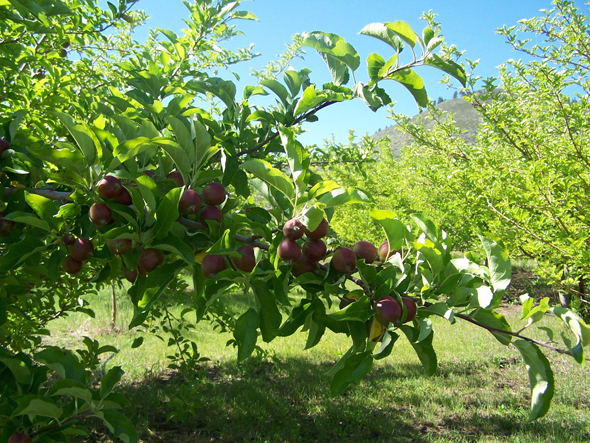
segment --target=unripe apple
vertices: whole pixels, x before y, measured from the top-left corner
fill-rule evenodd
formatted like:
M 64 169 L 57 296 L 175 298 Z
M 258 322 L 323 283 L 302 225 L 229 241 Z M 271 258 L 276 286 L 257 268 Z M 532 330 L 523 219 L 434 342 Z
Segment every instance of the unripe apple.
M 292 273 L 295 277 L 299 277 L 299 276 L 309 272 L 315 272 L 319 267 L 317 262 L 309 259 L 302 254 L 293 264 Z
M 73 259 L 80 261 L 85 261 L 92 257 L 94 251 L 94 247 L 92 241 L 87 238 L 78 238 L 70 245 L 68 249 L 69 253 Z
M 321 240 L 308 240 L 304 245 L 302 250 L 304 255 L 309 259 L 313 261 L 318 261 L 322 259 L 325 255 L 327 251 L 326 244 Z
M 0 138 L 0 155 L 2 155 L 2 153 L 10 148 L 10 146 L 9 142 L 4 139 Z
M 114 199 L 115 203 L 124 205 L 128 206 L 132 205 L 133 201 L 132 202 L 132 197 L 128 190 L 124 188 L 122 188 L 121 193 Z
M 225 256 L 212 254 L 204 256 L 201 263 L 203 275 L 207 278 L 213 278 L 220 272 L 227 268 L 227 264 L 224 257 Z
M 152 248 L 148 248 L 142 252 L 139 256 L 138 261 L 138 268 L 139 266 L 143 272 L 147 273 L 151 272 L 160 266 L 163 262 L 164 258 L 161 252 L 156 249 Z
M 416 304 L 411 298 L 407 297 L 402 297 L 402 301 L 406 308 L 407 314 L 405 322 L 408 322 L 412 321 L 415 317 L 417 312 L 417 308 Z
M 232 258 L 234 265 L 239 269 L 244 272 L 250 273 L 254 268 L 256 264 L 254 249 L 251 245 L 243 245 L 238 248 L 237 252 L 243 255 L 239 258 Z
M 356 253 L 358 257 L 364 259 L 366 264 L 370 264 L 377 260 L 378 256 L 378 252 L 376 247 L 372 243 L 368 241 L 358 241 L 353 248 L 354 252 Z
M 132 247 L 133 243 L 131 239 L 113 239 L 107 241 L 107 246 L 110 252 L 115 255 L 122 255 L 128 252 Z
M 168 174 L 167 179 L 173 181 L 176 185 L 176 187 L 180 187 L 184 186 L 184 180 L 182 174 L 178 171 L 173 171 Z
M 356 255 L 352 249 L 348 248 L 341 247 L 336 250 L 333 256 L 331 261 L 332 265 L 337 272 L 349 274 L 355 271 L 357 258 Z
M 215 206 L 211 205 L 207 205 L 200 211 L 199 217 L 200 221 L 206 226 L 206 221 L 209 220 L 216 221 L 219 223 L 221 223 L 223 219 L 223 214 L 221 210 Z
M 204 187 L 202 193 L 204 202 L 210 205 L 218 205 L 222 204 L 225 200 L 226 196 L 226 192 L 225 188 L 222 184 L 215 182 L 211 182 Z
M 131 270 L 124 266 L 123 269 L 123 274 L 126 279 L 131 283 L 133 283 L 135 282 L 137 278 L 138 272 L 137 270 Z
M 10 220 L 6 220 L 4 217 L 7 215 L 4 213 L 0 213 L 0 236 L 6 237 L 10 235 L 10 230 L 12 230 L 16 225 L 16 223 Z
M 97 192 L 101 198 L 106 198 L 113 199 L 120 195 L 123 189 L 124 189 L 122 185 L 120 180 L 116 177 L 107 175 L 97 183 Z
M 69 233 L 67 233 L 62 236 L 62 240 L 63 244 L 67 245 L 71 245 L 75 242 L 76 238 L 73 234 Z
M 398 324 L 402 316 L 402 309 L 400 305 L 397 300 L 390 296 L 386 296 L 377 301 L 376 305 L 376 309 L 377 313 L 376 316 L 380 323 L 386 326 L 390 322 L 394 324 Z
M 104 202 L 99 202 L 93 204 L 90 208 L 89 212 L 89 216 L 92 223 L 98 226 L 103 226 L 108 225 L 112 218 L 112 212 Z
M 301 253 L 301 249 L 299 244 L 295 241 L 288 239 L 284 239 L 279 245 L 278 250 L 278 254 L 281 259 L 288 261 L 295 261 L 300 257 Z
M 305 229 L 303 225 L 300 220 L 296 219 L 289 219 L 283 227 L 283 233 L 285 237 L 291 240 L 298 240 L 303 236 Z
M 179 209 L 182 214 L 189 215 L 197 213 L 201 207 L 201 199 L 199 195 L 196 191 L 190 189 L 186 189 L 183 193 L 179 201 Z
M 70 255 L 69 255 L 63 260 L 62 264 L 64 271 L 70 274 L 75 274 L 81 271 L 83 264 L 82 262 L 75 259 Z
M 309 239 L 316 240 L 323 238 L 327 235 L 329 226 L 327 221 L 323 218 L 322 220 L 315 230 L 313 231 L 306 230 L 306 235 Z
M 31 443 L 31 438 L 27 435 L 23 433 L 15 433 L 9 438 L 8 443 Z

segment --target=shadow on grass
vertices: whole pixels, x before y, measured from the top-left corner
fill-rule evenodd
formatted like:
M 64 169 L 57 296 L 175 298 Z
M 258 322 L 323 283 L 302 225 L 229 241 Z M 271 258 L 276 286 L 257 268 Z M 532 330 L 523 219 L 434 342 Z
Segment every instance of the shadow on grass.
M 523 439 L 511 441 L 586 441 L 590 439 L 590 432 L 584 420 L 571 421 L 544 419 L 540 422 L 527 423 L 529 399 L 514 396 L 510 387 L 503 389 L 467 382 L 478 380 L 488 368 L 485 364 L 465 363 L 442 364 L 439 373 L 429 379 L 418 364 L 404 364 L 376 367 L 365 379 L 360 387 L 354 387 L 335 399 L 329 396 L 329 380 L 323 375 L 332 365 L 313 363 L 305 359 L 284 359 L 272 362 L 254 358 L 239 366 L 233 363 L 217 364 L 203 367 L 195 379 L 186 380 L 179 374 L 173 373 L 158 377 L 147 377 L 143 382 L 123 387 L 123 392 L 132 403 L 124 412 L 135 424 L 144 442 L 265 441 L 276 442 L 382 442 L 473 441 L 508 441 L 507 436 L 521 435 Z

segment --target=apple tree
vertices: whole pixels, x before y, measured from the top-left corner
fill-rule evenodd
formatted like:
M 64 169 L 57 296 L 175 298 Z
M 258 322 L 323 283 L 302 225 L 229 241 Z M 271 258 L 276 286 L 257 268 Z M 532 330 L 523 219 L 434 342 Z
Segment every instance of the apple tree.
M 117 283 L 134 305 L 130 329 L 157 325 L 170 335 L 171 367 L 188 374 L 200 360 L 197 344 L 186 334 L 193 319 L 231 330 L 239 363 L 255 352 L 256 343 L 307 331 L 306 349 L 315 346 L 328 331 L 350 337 L 350 348 L 330 371 L 332 395 L 340 394 L 370 371 L 373 361 L 388 357 L 401 336 L 410 341 L 428 375 L 437 371 L 432 315 L 471 322 L 491 332 L 502 344 L 515 346 L 521 353 L 531 380 L 531 420 L 546 414 L 554 391 L 553 374 L 542 348 L 572 356 L 580 364 L 585 363 L 584 347 L 590 343 L 590 328 L 572 312 L 527 299 L 522 312 L 532 326 L 548 312 L 561 318 L 572 333 L 561 348 L 515 331 L 496 309 L 510 280 L 510 261 L 498 240 L 480 237 L 489 266 L 451 255 L 451 241 L 444 231 L 423 215 L 414 213 L 403 222 L 390 210 L 375 210 L 369 214 L 382 228 L 382 242 L 377 246 L 363 239 L 341 245 L 329 227 L 340 206 L 373 201 L 367 193 L 326 180 L 311 168 L 311 151 L 296 139 L 301 123 L 318 120 L 318 111 L 358 97 L 374 110 L 392 102 L 385 89 L 388 79 L 403 84 L 421 107 L 429 101 L 423 82 L 414 67 L 436 67 L 465 84 L 465 71 L 444 53 L 434 53 L 442 41 L 437 27 L 428 26 L 418 35 L 406 22 L 371 23 L 360 32 L 388 44 L 386 57 L 373 53 L 367 57 L 367 82 L 357 81 L 361 60 L 355 48 L 338 35 L 322 32 L 303 34 L 290 53 L 255 84 L 238 93 L 234 82 L 215 76 L 216 69 L 254 56 L 249 49 L 231 52 L 222 43 L 237 32 L 232 21 L 256 17 L 239 9 L 239 2 L 203 0 L 189 5 L 188 27 L 181 35 L 169 30 L 154 30 L 145 44 L 134 43 L 127 35 L 145 16 L 129 9 L 135 2 L 120 2 L 101 9 L 97 2 L 8 0 L 0 3 L 6 39 L 2 42 L 4 91 L 0 121 L 2 125 L 0 247 L 0 409 L 1 441 L 59 441 L 88 432 L 83 423 L 89 417 L 101 419 L 114 435 L 126 442 L 139 441 L 131 422 L 119 410 L 127 401 L 114 389 L 124 373 L 120 367 L 105 368 L 100 356 L 118 351 L 87 336 L 83 350 L 72 351 L 43 343 L 50 321 L 79 311 L 94 315 L 84 295 Z M 320 86 L 312 82 L 310 70 L 283 69 L 302 47 L 313 49 L 326 61 L 333 81 Z M 234 316 L 227 313 L 220 302 L 233 288 L 252 292 L 248 308 Z M 168 308 L 184 294 L 191 295 L 180 318 L 175 318 Z M 257 104 L 258 95 L 274 95 L 276 103 L 265 107 Z M 296 300 L 288 295 L 297 287 L 306 295 Z

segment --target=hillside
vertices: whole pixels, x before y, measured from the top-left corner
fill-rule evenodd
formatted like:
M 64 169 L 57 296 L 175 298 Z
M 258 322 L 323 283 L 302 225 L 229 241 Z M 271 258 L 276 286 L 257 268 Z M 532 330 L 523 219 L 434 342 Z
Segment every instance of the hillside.
M 465 140 L 472 142 L 475 138 L 480 119 L 478 113 L 472 105 L 461 98 L 457 98 L 444 101 L 437 105 L 436 108 L 450 114 L 454 115 L 454 119 L 459 127 L 468 131 L 464 135 Z M 410 136 L 400 131 L 395 124 L 378 132 L 371 136 L 374 140 L 379 140 L 388 137 L 391 142 L 391 147 L 396 156 L 399 156 L 400 151 L 403 146 L 410 141 Z M 414 116 L 410 121 L 417 122 L 421 119 L 425 122 L 425 127 L 430 128 L 434 125 L 434 121 L 428 117 L 428 112 Z

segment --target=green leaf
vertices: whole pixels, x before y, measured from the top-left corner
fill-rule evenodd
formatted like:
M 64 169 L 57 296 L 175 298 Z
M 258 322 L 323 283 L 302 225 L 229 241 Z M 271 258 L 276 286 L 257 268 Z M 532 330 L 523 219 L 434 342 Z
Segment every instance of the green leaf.
M 277 301 L 275 295 L 271 290 L 267 281 L 256 280 L 252 280 L 251 283 L 252 288 L 257 297 L 260 304 L 260 326 L 262 337 L 265 342 L 270 342 L 275 338 L 278 330 L 281 325 L 282 318 L 277 306 Z
M 373 358 L 370 351 L 357 354 L 351 355 L 346 359 L 342 368 L 336 372 L 332 380 L 330 388 L 331 395 L 335 396 L 339 395 L 345 391 L 350 384 L 359 384 L 361 380 L 370 370 L 372 366 Z
M 507 251 L 493 239 L 480 235 L 479 237 L 485 249 L 489 264 L 491 283 L 494 293 L 505 290 L 509 286 L 511 279 L 511 266 Z
M 169 234 L 175 221 L 177 220 L 180 214 L 178 208 L 178 204 L 183 191 L 182 188 L 174 188 L 165 195 L 158 206 L 155 217 L 156 221 L 154 225 L 154 237 L 157 239 L 161 239 L 166 238 Z
M 122 163 L 126 161 L 135 157 L 141 153 L 151 148 L 156 146 L 156 144 L 152 142 L 152 139 L 145 137 L 138 137 L 133 139 L 128 140 L 120 144 L 115 148 L 113 152 L 113 156 L 115 157 Z
M 381 339 L 380 347 L 372 354 L 373 358 L 377 360 L 382 359 L 390 355 L 395 343 L 400 336 L 394 332 L 387 331 L 383 336 L 382 341 Z
M 346 204 L 360 204 L 373 203 L 373 199 L 362 191 L 352 188 L 339 188 L 325 193 L 318 199 L 324 206 L 325 208 L 329 208 L 339 206 Z
M 236 322 L 234 332 L 234 336 L 238 344 L 238 363 L 243 361 L 251 355 L 255 348 L 258 335 L 257 329 L 260 324 L 259 314 L 254 309 L 250 308 L 249 310 L 240 316 Z
M 396 81 L 403 85 L 413 96 L 417 104 L 421 107 L 426 107 L 428 104 L 428 96 L 422 78 L 411 69 L 407 68 L 392 72 L 391 74 L 387 76 L 387 79 L 391 79 Z
M 275 168 L 269 163 L 263 160 L 255 159 L 245 161 L 242 165 L 242 168 L 251 173 L 282 193 L 292 202 L 295 193 L 293 184 L 289 178 L 281 171 Z
M 422 338 L 421 328 L 412 328 L 406 325 L 402 325 L 400 328 L 404 333 L 410 342 L 422 364 L 428 376 L 431 376 L 435 374 L 437 369 L 437 357 L 432 344 L 434 335 L 434 331 L 432 331 L 424 338 Z
M 306 87 L 301 97 L 297 103 L 295 111 L 295 115 L 299 115 L 304 113 L 311 109 L 315 108 L 326 101 L 327 97 L 326 95 L 321 93 L 319 95 L 315 88 L 313 84 L 307 87 Z
M 11 416 L 18 416 L 23 415 L 47 417 L 57 420 L 58 422 L 64 411 L 52 401 L 46 398 L 43 399 L 33 395 L 28 395 L 18 399 L 18 404 Z
M 453 77 L 459 81 L 463 87 L 466 87 L 466 83 L 467 79 L 464 69 L 460 65 L 453 61 L 449 59 L 445 59 L 440 56 L 436 54 L 430 54 L 424 59 L 424 64 L 432 66 L 437 68 L 445 72 Z
M 153 143 L 158 145 L 171 157 L 175 164 L 176 168 L 184 177 L 188 177 L 191 170 L 191 157 L 179 144 L 172 140 L 161 137 L 152 138 Z
M 190 265 L 192 266 L 195 258 L 194 253 L 191 247 L 177 236 L 170 231 L 167 236 L 163 239 L 153 242 L 152 245 L 155 249 L 159 249 L 177 254 L 182 258 Z
M 528 370 L 531 393 L 531 408 L 529 417 L 529 421 L 535 420 L 545 415 L 549 409 L 554 392 L 554 377 L 549 362 L 545 356 L 536 345 L 527 341 L 518 339 L 513 342 L 521 354 Z
M 299 92 L 301 88 L 302 81 L 300 76 L 298 72 L 294 70 L 288 70 L 283 73 L 285 82 L 289 89 L 291 93 L 291 97 L 296 97 Z
M 380 55 L 376 53 L 373 53 L 368 56 L 367 61 L 367 66 L 369 77 L 371 80 L 375 81 L 379 80 L 381 76 L 379 74 L 384 66 L 385 62 L 384 58 Z
M 194 153 L 195 151 L 193 142 L 190 131 L 184 123 L 180 120 L 174 117 L 168 117 L 168 122 L 172 128 L 174 134 L 178 143 L 183 149 L 190 160 L 194 159 Z
M 49 395 L 54 396 L 65 396 L 65 395 L 81 399 L 90 404 L 92 403 L 92 392 L 86 386 L 86 385 L 78 381 L 70 379 L 62 379 L 53 384 L 51 387 Z
M 554 307 L 552 310 L 553 314 L 560 318 L 565 323 L 576 338 L 576 346 L 568 346 L 572 352 L 574 359 L 582 366 L 584 365 L 585 359 L 584 347 L 590 345 L 590 327 L 587 326 L 585 322 L 572 312 L 562 307 Z
M 408 235 L 408 229 L 396 216 L 394 212 L 382 210 L 372 210 L 370 213 L 371 218 L 381 225 L 385 231 L 390 248 L 390 251 L 399 249 L 404 245 L 404 240 Z
M 57 220 L 53 217 L 58 211 L 58 209 L 54 202 L 48 198 L 38 195 L 25 192 L 25 200 L 30 207 L 34 210 L 36 214 L 50 226 L 56 229 L 60 228 L 62 224 L 61 220 Z
M 107 410 L 98 411 L 94 416 L 101 418 L 110 431 L 117 437 L 121 439 L 125 443 L 136 443 L 139 441 L 139 437 L 133 426 L 133 425 L 129 419 L 119 411 L 115 409 L 105 409 Z
M 88 166 L 94 165 L 101 150 L 100 143 L 94 134 L 87 125 L 75 123 L 73 119 L 68 115 L 62 112 L 54 111 L 55 114 L 66 127 L 76 142 L 81 151 Z
M 46 231 L 51 231 L 51 228 L 47 222 L 38 218 L 37 216 L 31 213 L 18 211 L 15 211 L 3 217 L 4 219 L 13 221 L 17 223 L 22 223 L 27 224 L 34 227 L 42 229 Z
M 30 256 L 42 250 L 46 249 L 45 243 L 37 238 L 26 235 L 20 242 L 11 244 L 0 258 L 0 268 L 5 272 L 15 269 Z
M 28 152 L 33 156 L 39 159 L 53 164 L 60 167 L 73 171 L 79 175 L 84 174 L 84 158 L 81 152 L 72 145 L 64 142 L 55 142 L 56 147 L 41 147 L 43 148 L 28 147 Z
M 53 346 L 44 349 L 34 355 L 36 361 L 43 363 L 51 369 L 54 370 L 61 379 L 71 379 L 76 380 L 82 383 L 85 383 L 89 375 L 74 353 L 70 351 Z
M 393 23 L 383 23 L 376 22 L 367 25 L 361 29 L 360 34 L 370 36 L 378 39 L 388 44 L 397 52 L 401 52 L 404 45 L 402 37 L 395 31 L 396 27 L 387 25 L 393 25 Z M 403 31 L 403 26 L 398 26 Z M 404 22 L 394 22 L 397 23 L 406 23 Z M 415 34 L 414 36 L 414 42 L 415 40 Z
M 300 142 L 297 141 L 292 130 L 281 126 L 279 129 L 281 141 L 285 151 L 291 175 L 299 193 L 303 192 L 307 187 L 310 176 L 309 168 L 310 162 L 309 155 Z
M 496 312 L 478 308 L 470 316 L 477 321 L 487 326 L 511 332 L 511 327 L 504 317 L 504 316 Z M 504 345 L 510 344 L 511 340 L 511 336 L 500 332 L 490 331 L 498 341 Z
M 102 377 L 100 386 L 99 391 L 100 398 L 103 399 L 109 395 L 112 391 L 115 386 L 120 380 L 124 373 L 120 366 L 116 366 L 112 368 Z
M 350 304 L 343 309 L 328 315 L 332 319 L 340 321 L 354 321 L 365 322 L 374 315 L 370 299 L 365 294 L 357 301 Z
M 144 340 L 144 337 L 139 337 L 135 338 L 131 346 L 132 349 L 139 347 L 143 344 Z
M 304 349 L 310 349 L 318 344 L 325 332 L 326 328 L 323 324 L 316 322 L 312 316 L 309 322 L 309 327 L 307 341 Z
M 273 92 L 278 96 L 285 107 L 288 107 L 288 102 L 289 94 L 286 88 L 282 84 L 275 80 L 271 79 L 264 79 L 259 83 L 263 86 L 269 89 Z
M 347 66 L 351 71 L 355 71 L 360 65 L 360 58 L 357 52 L 352 45 L 348 43 L 341 37 L 335 34 L 317 31 L 307 34 L 302 46 L 313 47 L 324 59 L 332 73 L 333 78 L 336 85 L 346 84 L 348 80 L 348 72 L 344 73 L 342 65 Z

